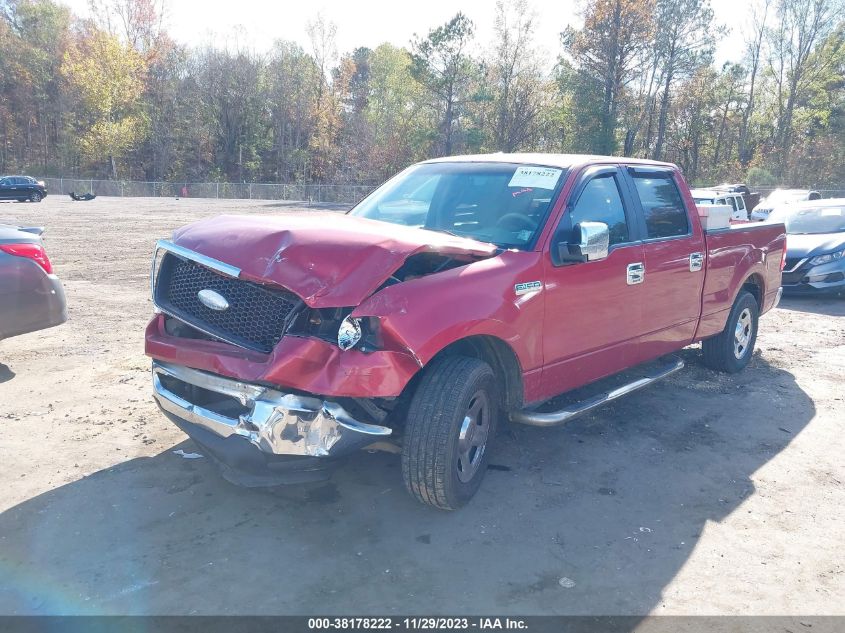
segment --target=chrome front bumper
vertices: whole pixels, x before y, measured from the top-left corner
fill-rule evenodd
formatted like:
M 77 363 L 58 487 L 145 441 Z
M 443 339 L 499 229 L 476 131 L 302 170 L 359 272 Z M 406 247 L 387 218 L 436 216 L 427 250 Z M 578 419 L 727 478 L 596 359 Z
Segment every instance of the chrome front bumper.
M 353 418 L 341 405 L 314 397 L 287 394 L 264 386 L 246 383 L 186 367 L 153 361 L 152 368 L 154 396 L 163 410 L 189 423 L 203 428 L 220 437 L 241 436 L 265 454 L 319 457 L 332 457 L 342 455 L 378 441 L 392 433 L 390 428 L 361 422 Z M 168 378 L 236 401 L 246 411 L 233 418 L 191 401 L 169 390 L 164 383 Z

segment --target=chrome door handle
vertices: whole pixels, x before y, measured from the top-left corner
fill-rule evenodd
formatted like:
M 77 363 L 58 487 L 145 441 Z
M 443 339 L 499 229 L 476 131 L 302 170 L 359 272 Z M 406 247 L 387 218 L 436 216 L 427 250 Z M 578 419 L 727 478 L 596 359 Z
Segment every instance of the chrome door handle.
M 701 270 L 703 266 L 704 255 L 700 252 L 696 252 L 689 255 L 689 268 L 690 272 L 696 272 Z
M 627 284 L 632 285 L 641 284 L 644 280 L 645 272 L 644 263 L 632 263 L 627 266 Z

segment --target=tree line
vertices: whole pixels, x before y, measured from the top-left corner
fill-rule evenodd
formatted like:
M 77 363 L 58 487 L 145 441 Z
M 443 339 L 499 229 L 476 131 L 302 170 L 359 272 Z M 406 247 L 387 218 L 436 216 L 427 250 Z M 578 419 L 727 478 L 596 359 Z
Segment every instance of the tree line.
M 307 25 L 310 47 L 278 40 L 270 51 L 254 51 L 243 32 L 196 48 L 177 44 L 167 33 L 160 0 L 92 0 L 91 18 L 82 19 L 55 0 L 0 0 L 0 172 L 141 180 L 333 183 L 377 183 L 412 162 L 435 156 L 494 151 L 576 152 L 644 157 L 678 163 L 692 182 L 747 181 L 754 185 L 843 186 L 845 172 L 845 0 L 753 0 L 734 25 L 719 25 L 707 0 L 583 0 L 581 28 L 564 28 L 559 42 L 545 42 L 557 55 L 553 69 L 535 36 L 540 13 L 525 0 L 498 0 L 492 42 L 477 42 L 474 23 L 463 13 L 398 47 L 390 44 L 338 53 L 335 24 L 319 15 Z M 728 27 L 740 30 L 746 49 L 740 58 L 717 67 L 713 53 Z

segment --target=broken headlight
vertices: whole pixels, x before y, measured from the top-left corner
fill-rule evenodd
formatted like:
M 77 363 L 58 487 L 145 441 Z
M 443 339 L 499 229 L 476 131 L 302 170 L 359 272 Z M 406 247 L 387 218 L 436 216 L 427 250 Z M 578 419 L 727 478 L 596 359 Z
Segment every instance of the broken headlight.
M 340 349 L 346 351 L 356 346 L 361 339 L 363 332 L 360 320 L 347 315 L 341 323 L 338 330 L 337 342 Z
M 372 352 L 382 348 L 383 343 L 381 337 L 378 318 L 374 317 L 362 317 L 354 318 L 349 315 L 354 308 L 325 308 L 321 309 L 305 309 L 295 318 L 286 332 L 287 335 L 313 337 L 338 345 L 343 351 L 355 348 L 365 353 Z

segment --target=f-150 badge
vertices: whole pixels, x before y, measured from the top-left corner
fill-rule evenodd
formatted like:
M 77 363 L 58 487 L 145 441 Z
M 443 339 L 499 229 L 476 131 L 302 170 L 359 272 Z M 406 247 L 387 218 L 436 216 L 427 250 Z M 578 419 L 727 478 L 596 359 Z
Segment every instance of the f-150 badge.
M 514 289 L 516 295 L 523 295 L 528 293 L 542 290 L 542 283 L 539 281 L 530 281 L 532 282 L 527 282 L 515 284 Z

